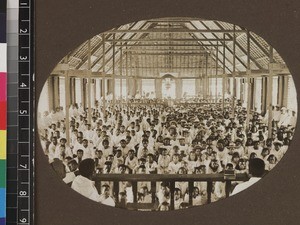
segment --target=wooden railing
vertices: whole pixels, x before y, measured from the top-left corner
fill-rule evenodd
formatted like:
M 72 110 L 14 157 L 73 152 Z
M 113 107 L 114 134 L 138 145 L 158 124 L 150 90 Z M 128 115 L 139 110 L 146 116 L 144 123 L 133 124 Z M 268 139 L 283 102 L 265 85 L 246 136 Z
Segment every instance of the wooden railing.
M 95 181 L 95 185 L 99 193 L 101 188 L 101 182 L 113 182 L 113 192 L 115 199 L 118 204 L 119 200 L 118 198 L 119 190 L 119 181 L 126 181 L 131 182 L 134 195 L 133 203 L 134 207 L 132 208 L 139 208 L 139 205 L 137 202 L 137 192 L 138 182 L 151 182 L 152 204 L 156 203 L 155 202 L 156 196 L 156 182 L 168 182 L 170 185 L 170 208 L 174 210 L 174 196 L 175 182 L 188 182 L 189 200 L 189 205 L 192 206 L 192 193 L 194 185 L 194 182 L 207 182 L 207 203 L 211 203 L 211 196 L 213 187 L 213 183 L 218 181 L 225 182 L 225 187 L 226 197 L 228 197 L 230 193 L 231 189 L 231 183 L 235 181 L 245 181 L 249 180 L 248 174 L 237 174 L 234 179 L 224 177 L 224 174 L 190 174 L 186 175 L 170 174 L 126 174 L 127 175 L 119 174 L 96 174 L 93 179 Z M 146 204 L 139 204 L 144 205 Z

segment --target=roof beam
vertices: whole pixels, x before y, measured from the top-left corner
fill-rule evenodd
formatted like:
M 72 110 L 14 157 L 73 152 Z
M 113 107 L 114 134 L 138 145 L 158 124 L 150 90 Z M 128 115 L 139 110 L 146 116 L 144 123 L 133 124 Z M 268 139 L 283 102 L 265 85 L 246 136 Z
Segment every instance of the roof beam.
M 51 76 L 65 76 L 65 71 L 68 71 L 68 76 L 75 77 L 82 77 L 86 78 L 89 71 L 87 70 L 70 69 L 68 68 L 68 64 L 64 64 L 62 63 L 57 65 L 56 69 L 52 72 Z M 235 76 L 238 77 L 246 77 L 248 73 L 250 73 L 250 77 L 261 77 L 268 76 L 269 74 L 269 70 L 267 69 L 260 69 L 258 70 L 252 70 L 239 72 L 235 72 Z M 290 72 L 285 64 L 277 63 L 270 63 L 269 67 L 272 67 L 274 74 L 274 76 L 283 75 L 290 75 Z M 91 72 L 91 77 L 95 78 L 104 76 L 109 77 L 113 75 L 101 72 Z M 137 77 L 138 78 L 149 79 L 157 79 L 157 76 L 150 77 L 150 76 L 145 77 L 141 76 L 136 76 Z M 223 76 L 227 77 L 231 77 L 234 75 L 230 74 L 218 74 L 217 78 L 218 77 L 222 77 Z M 188 76 L 183 76 L 179 78 L 183 78 L 184 79 L 188 78 L 195 79 L 200 77 Z M 185 69 L 185 67 L 178 67 L 178 69 Z M 116 74 L 116 78 L 120 78 L 121 76 Z M 211 75 L 210 78 L 212 78 L 216 77 L 215 75 Z M 169 69 L 166 67 L 164 67 L 160 69 Z M 132 78 L 136 77 L 134 76 L 130 76 L 128 77 Z M 136 68 L 143 68 L 141 67 L 133 67 Z M 197 67 L 195 67 L 195 69 L 200 69 Z M 152 70 L 152 67 L 148 68 Z M 121 77 L 125 78 L 125 75 Z
M 228 41 L 232 41 L 232 38 L 228 38 L 224 39 L 223 38 L 219 38 L 205 39 L 207 38 L 201 39 L 197 38 L 191 39 L 193 38 L 185 39 L 170 39 L 166 38 L 164 39 L 118 39 L 114 40 L 110 39 L 105 41 L 108 42 L 143 42 L 171 42 L 169 41 L 178 42 L 191 42 L 204 41 L 208 41 L 215 42 L 213 41 L 221 42 Z
M 128 29 L 124 30 L 113 30 L 105 32 L 105 33 L 109 34 L 116 33 L 192 33 L 232 33 L 235 31 L 233 30 L 227 30 L 211 29 L 213 30 L 205 29 L 194 29 L 176 28 L 152 28 L 154 29 L 136 30 L 137 29 L 133 30 Z M 236 33 L 245 33 L 245 30 L 236 30 Z
M 145 55 L 154 56 L 161 56 L 159 55 L 166 56 L 171 56 L 175 55 L 184 56 L 199 56 L 208 54 L 210 53 L 203 53 L 205 52 L 200 53 L 200 52 L 198 53 L 194 52 L 190 53 L 171 52 L 172 53 L 164 52 L 139 52 L 135 53 L 132 53 L 133 56 Z
M 225 65 L 226 69 L 230 72 L 232 72 L 232 69 L 231 71 L 227 65 Z M 196 27 L 192 22 L 188 23 L 193 27 L 196 28 Z M 222 64 L 220 65 L 223 65 L 223 61 L 222 63 L 221 59 L 218 58 L 217 60 Z M 208 28 L 207 26 L 200 21 L 201 24 L 207 28 Z M 225 59 L 230 62 L 228 58 L 225 56 Z M 220 45 L 216 45 L 214 46 L 218 48 L 220 46 Z M 223 41 L 221 45 L 224 45 L 226 43 L 224 42 Z M 217 39 L 217 36 L 213 34 L 215 38 L 216 37 Z M 226 45 L 224 46 L 227 48 L 228 48 Z M 219 51 L 218 49 L 216 50 Z
M 252 62 L 260 69 L 264 69 L 263 68 L 251 55 L 250 53 L 249 56 L 249 57 Z M 242 52 L 246 55 L 247 55 L 247 51 L 237 42 L 236 41 L 236 46 L 239 47 Z M 216 21 L 213 22 L 221 29 L 225 29 Z M 226 35 L 229 36 L 231 38 L 233 37 L 229 34 Z M 239 58 L 238 56 L 237 58 Z
M 129 49 L 125 49 L 122 51 L 127 52 L 143 52 L 141 53 L 146 52 L 182 52 L 182 51 L 186 53 L 189 52 L 198 53 L 200 54 L 205 53 L 209 53 L 212 51 L 210 50 L 193 49 L 153 49 L 137 48 L 133 48 Z
M 263 46 L 254 38 L 250 31 L 250 35 L 249 33 L 250 37 L 250 38 L 254 43 L 255 44 L 256 44 L 261 51 L 267 56 L 269 56 L 269 54 L 267 50 L 263 48 Z
M 109 47 L 105 53 L 106 54 L 110 51 L 112 50 L 113 46 L 118 47 L 123 47 L 124 45 L 117 46 L 115 43 L 117 43 L 114 41 L 114 39 L 115 41 L 114 36 L 113 37 L 113 44 Z M 95 60 L 92 66 L 92 68 L 102 59 L 103 55 L 103 53 L 99 58 Z M 107 63 L 114 58 L 112 57 L 114 56 L 112 56 L 105 62 Z M 132 26 L 129 27 L 132 28 L 138 23 L 134 23 Z M 142 28 L 146 26 L 146 23 L 145 23 L 140 27 Z M 133 35 L 130 36 L 132 37 L 137 36 L 135 35 L 137 34 L 133 34 Z M 103 67 L 103 66 L 102 64 L 101 67 L 99 69 L 100 71 Z M 117 49 L 116 52 L 119 52 L 119 49 Z M 126 34 L 124 34 L 120 37 L 122 37 Z M 107 40 L 104 41 L 107 42 Z
M 199 47 L 208 46 L 206 47 L 215 46 L 219 46 L 216 44 L 199 44 L 201 43 L 197 44 L 175 44 L 169 43 L 171 44 L 140 44 L 142 43 L 130 44 L 130 43 L 126 45 L 129 47 L 136 47 L 134 46 L 139 47 Z M 117 47 L 121 47 L 125 45 L 119 44 L 114 45 Z

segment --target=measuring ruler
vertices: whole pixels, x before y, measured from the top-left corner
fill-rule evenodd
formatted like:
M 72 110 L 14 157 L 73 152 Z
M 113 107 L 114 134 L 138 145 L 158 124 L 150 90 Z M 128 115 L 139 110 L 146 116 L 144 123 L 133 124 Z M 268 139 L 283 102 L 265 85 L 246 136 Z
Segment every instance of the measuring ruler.
M 7 225 L 20 224 L 33 224 L 33 190 L 34 182 L 33 178 L 34 173 L 33 164 L 34 155 L 33 151 L 34 143 L 34 129 L 34 75 L 33 70 L 34 66 L 33 59 L 33 29 L 34 25 L 33 20 L 33 0 L 8 0 L 8 18 L 13 18 L 13 14 L 18 13 L 18 20 L 8 20 L 8 33 L 7 37 L 8 41 L 8 128 L 7 135 L 8 139 L 7 144 L 7 165 L 8 169 L 7 176 Z

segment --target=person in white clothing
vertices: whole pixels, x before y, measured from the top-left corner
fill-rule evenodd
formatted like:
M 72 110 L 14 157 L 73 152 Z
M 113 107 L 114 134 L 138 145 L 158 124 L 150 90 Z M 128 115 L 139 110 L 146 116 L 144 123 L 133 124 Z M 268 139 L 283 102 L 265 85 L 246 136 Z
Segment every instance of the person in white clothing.
M 246 189 L 260 180 L 261 178 L 265 173 L 265 163 L 262 159 L 256 158 L 249 160 L 249 173 L 251 177 L 249 180 L 249 181 L 239 184 L 236 186 L 231 194 L 232 195 L 234 195 Z
M 101 202 L 102 198 L 99 194 L 95 186 L 93 181 L 91 180 L 94 172 L 95 166 L 94 160 L 92 159 L 85 159 L 80 163 L 79 168 L 79 175 L 74 179 L 72 183 L 71 188 L 79 193 L 84 196 L 88 198 L 97 202 Z

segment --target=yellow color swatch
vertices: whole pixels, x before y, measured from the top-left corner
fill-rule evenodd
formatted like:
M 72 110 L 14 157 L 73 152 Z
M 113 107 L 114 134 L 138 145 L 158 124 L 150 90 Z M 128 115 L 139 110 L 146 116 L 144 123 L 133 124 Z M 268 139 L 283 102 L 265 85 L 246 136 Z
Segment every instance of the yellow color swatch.
M 7 132 L 3 130 L 0 130 L 0 159 L 6 159 L 6 134 Z

